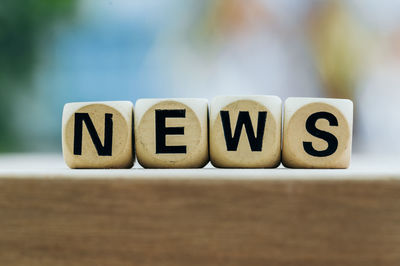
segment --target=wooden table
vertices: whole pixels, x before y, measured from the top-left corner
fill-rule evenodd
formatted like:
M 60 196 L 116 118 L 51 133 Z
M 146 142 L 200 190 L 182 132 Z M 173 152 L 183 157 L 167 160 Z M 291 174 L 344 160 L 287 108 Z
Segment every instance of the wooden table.
M 400 265 L 400 158 L 393 157 L 389 160 L 358 156 L 354 158 L 351 169 L 345 170 L 255 169 L 212 169 L 155 170 L 141 169 L 119 170 L 68 170 L 59 155 L 10 155 L 0 157 L 0 265 L 47 265 L 51 266 L 66 265 L 230 265 L 273 265 L 336 266 L 357 265 L 363 266 Z

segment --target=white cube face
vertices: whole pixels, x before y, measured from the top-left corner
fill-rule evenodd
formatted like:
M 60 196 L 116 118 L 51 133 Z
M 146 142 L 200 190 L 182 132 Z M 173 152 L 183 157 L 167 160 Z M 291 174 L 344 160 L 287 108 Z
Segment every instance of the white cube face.
M 238 168 L 253 168 L 276 167 L 280 164 L 281 146 L 281 101 L 279 97 L 261 95 L 259 96 L 223 96 L 215 97 L 212 102 L 210 108 L 210 156 L 212 164 L 217 167 Z
M 143 167 L 150 168 L 195 168 L 202 167 L 209 162 L 208 149 L 208 102 L 204 99 L 141 99 L 136 102 L 135 123 L 135 144 L 137 157 L 139 162 Z
M 132 167 L 134 159 L 133 151 L 132 132 L 133 104 L 127 101 L 122 101 L 118 102 L 89 102 L 69 103 L 64 106 L 62 128 L 62 142 L 64 159 L 68 166 L 72 168 L 128 168 Z
M 297 168 L 346 168 L 350 165 L 352 140 L 353 110 L 353 104 L 350 100 L 342 99 L 312 98 L 288 98 L 285 102 L 283 137 L 282 162 L 286 167 Z

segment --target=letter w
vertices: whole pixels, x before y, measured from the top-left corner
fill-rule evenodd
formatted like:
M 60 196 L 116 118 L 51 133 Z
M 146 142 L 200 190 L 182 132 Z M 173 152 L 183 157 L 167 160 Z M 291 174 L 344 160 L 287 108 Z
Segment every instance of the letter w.
M 227 111 L 220 111 L 222 125 L 223 125 L 224 134 L 227 148 L 228 151 L 236 151 L 239 143 L 241 132 L 244 125 L 252 152 L 253 151 L 261 151 L 262 147 L 264 132 L 267 116 L 267 112 L 263 111 L 258 113 L 257 132 L 257 136 L 255 136 L 249 113 L 248 111 L 240 111 L 238 117 L 233 138 L 232 133 L 230 121 L 229 112 Z

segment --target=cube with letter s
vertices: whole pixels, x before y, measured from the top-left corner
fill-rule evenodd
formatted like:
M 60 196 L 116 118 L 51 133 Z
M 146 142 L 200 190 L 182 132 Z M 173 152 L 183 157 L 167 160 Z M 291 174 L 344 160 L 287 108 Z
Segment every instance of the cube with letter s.
M 353 105 L 352 101 L 347 99 L 319 98 L 302 98 L 292 97 L 285 100 L 285 106 L 283 136 L 282 161 L 286 167 L 295 168 L 348 168 L 350 163 L 352 143 L 353 109 Z

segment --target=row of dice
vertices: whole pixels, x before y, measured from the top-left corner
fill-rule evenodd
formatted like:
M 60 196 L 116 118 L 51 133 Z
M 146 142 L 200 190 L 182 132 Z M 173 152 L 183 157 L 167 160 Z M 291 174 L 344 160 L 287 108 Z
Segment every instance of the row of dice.
M 204 99 L 140 99 L 135 103 L 135 111 L 132 103 L 127 101 L 67 103 L 63 112 L 62 133 L 63 155 L 68 166 L 72 168 L 132 168 L 136 153 L 138 162 L 145 168 L 199 168 L 205 166 L 210 160 L 215 167 L 230 168 L 275 168 L 282 162 L 284 166 L 294 168 L 346 168 L 350 165 L 352 135 L 353 105 L 350 100 L 321 98 L 288 98 L 285 102 L 282 126 L 282 102 L 279 97 L 260 95 L 258 96 L 219 96 L 214 98 L 210 104 Z

